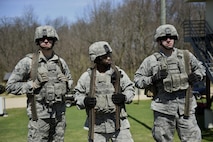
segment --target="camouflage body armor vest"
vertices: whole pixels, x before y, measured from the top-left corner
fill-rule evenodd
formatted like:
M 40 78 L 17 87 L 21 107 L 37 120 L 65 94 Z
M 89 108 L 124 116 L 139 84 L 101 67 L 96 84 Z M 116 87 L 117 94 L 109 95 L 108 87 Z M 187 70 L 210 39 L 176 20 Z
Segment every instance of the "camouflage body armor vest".
M 189 84 L 188 83 L 188 76 L 185 70 L 185 64 L 183 52 L 185 52 L 185 51 L 177 49 L 177 54 L 171 54 L 173 55 L 169 57 L 165 57 L 159 53 L 154 53 L 154 55 L 159 63 L 160 61 L 160 65 L 159 69 L 167 69 L 168 75 L 163 81 L 163 85 L 162 83 L 158 83 L 157 85 L 159 89 L 162 88 L 164 88 L 165 91 L 170 93 L 176 91 L 180 90 L 184 90 L 188 88 Z
M 95 109 L 97 113 L 114 113 L 116 109 L 114 104 L 111 99 L 113 94 L 115 90 L 115 89 L 111 81 L 111 74 L 103 73 L 99 73 L 97 70 L 96 74 L 95 89 L 95 95 L 97 102 Z
M 66 82 L 59 81 L 58 79 L 58 75 L 62 73 L 60 68 L 59 66 L 55 64 L 48 63 L 46 64 L 47 68 L 44 68 L 47 70 L 48 74 L 48 78 L 49 78 L 48 82 L 45 83 L 40 92 L 41 97 L 45 100 L 45 102 L 51 106 L 53 104 L 57 102 L 61 102 L 64 101 L 64 97 L 67 89 Z
M 48 75 L 48 82 L 44 83 L 43 86 L 34 92 L 36 100 L 39 101 L 45 101 L 45 102 L 48 106 L 52 106 L 55 103 L 64 101 L 67 88 L 67 86 L 66 82 L 63 82 L 58 79 L 58 75 L 62 73 L 63 67 L 62 69 L 62 64 L 59 58 L 58 59 L 57 63 L 49 62 L 43 63 L 45 62 L 37 63 L 39 65 L 35 65 L 33 66 L 37 66 L 38 70 L 42 70 L 42 72 L 46 72 Z M 36 68 L 34 67 L 32 66 L 32 68 Z M 31 56 L 33 56 L 32 54 Z

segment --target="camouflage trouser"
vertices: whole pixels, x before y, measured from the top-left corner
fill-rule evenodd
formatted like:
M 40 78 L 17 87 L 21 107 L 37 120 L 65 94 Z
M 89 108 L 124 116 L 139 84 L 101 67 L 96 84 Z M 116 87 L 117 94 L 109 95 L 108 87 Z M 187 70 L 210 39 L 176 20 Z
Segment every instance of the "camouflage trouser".
M 182 142 L 201 142 L 201 133 L 200 129 L 198 125 L 194 114 L 189 117 L 188 119 L 184 119 L 183 116 L 178 116 L 180 115 L 174 116 L 164 114 L 154 111 L 154 126 L 152 131 L 154 139 L 158 142 L 172 142 L 175 131 L 177 128 L 178 135 L 181 141 Z
M 39 119 L 36 121 L 34 121 L 30 120 L 28 124 L 28 142 L 64 142 L 64 136 L 66 124 L 65 117 L 64 115 L 58 118 L 44 119 Z
M 114 133 L 108 133 L 110 134 L 102 133 L 94 133 L 94 142 L 109 142 L 111 140 L 113 142 L 134 142 L 132 138 L 132 136 L 129 129 L 123 129 L 125 130 L 121 130 Z

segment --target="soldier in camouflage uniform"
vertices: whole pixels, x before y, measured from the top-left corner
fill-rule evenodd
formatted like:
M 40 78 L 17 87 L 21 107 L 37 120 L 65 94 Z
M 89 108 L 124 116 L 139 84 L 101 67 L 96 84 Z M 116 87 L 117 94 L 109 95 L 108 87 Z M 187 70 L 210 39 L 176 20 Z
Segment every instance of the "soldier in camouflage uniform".
M 154 124 L 152 132 L 154 139 L 158 142 L 172 142 L 175 130 L 177 130 L 179 137 L 182 142 L 201 142 L 201 132 L 196 120 L 195 115 L 196 101 L 194 96 L 190 97 L 189 117 L 184 117 L 184 108 L 186 94 L 186 90 L 189 86 L 198 81 L 201 81 L 205 75 L 205 70 L 201 62 L 197 60 L 193 54 L 189 52 L 187 54 L 189 58 L 191 74 L 187 75 L 186 68 L 184 60 L 183 51 L 174 47 L 174 42 L 179 38 L 175 27 L 169 24 L 165 24 L 158 27 L 154 36 L 155 42 L 158 42 L 159 52 L 153 54 L 144 59 L 144 60 L 135 74 L 134 78 L 135 86 L 142 89 L 152 86 L 156 87 L 156 94 L 154 94 L 152 102 L 151 107 L 154 113 Z
M 113 84 L 115 76 L 114 75 L 114 71 L 112 67 L 112 63 L 111 56 L 112 50 L 110 46 L 107 42 L 103 41 L 99 41 L 92 44 L 89 48 L 89 55 L 92 62 L 96 63 L 97 67 L 95 79 L 95 90 L 94 97 L 89 97 L 88 95 L 90 90 L 91 68 L 88 68 L 88 70 L 82 74 L 75 88 L 76 94 L 75 98 L 77 102 L 77 106 L 79 109 L 92 108 L 94 107 L 95 111 L 94 137 L 94 142 L 109 142 L 110 140 L 114 142 L 133 142 L 133 140 L 129 129 L 130 126 L 125 108 L 125 104 L 131 103 L 134 96 L 134 92 L 133 83 L 124 71 L 116 66 L 116 67 L 121 73 L 120 84 L 122 92 L 119 94 L 114 94 L 115 90 Z M 115 130 L 116 120 L 115 113 L 116 109 L 115 108 L 115 104 L 121 106 L 120 117 L 120 130 Z M 88 118 L 87 118 L 85 126 L 88 130 Z
M 7 92 L 16 95 L 27 94 L 27 114 L 29 118 L 28 129 L 28 142 L 64 142 L 64 134 L 66 126 L 65 115 L 65 97 L 66 92 L 70 89 L 73 82 L 69 69 L 65 61 L 60 57 L 54 53 L 53 48 L 55 42 L 59 40 L 59 38 L 55 30 L 52 26 L 38 26 L 35 31 L 35 42 L 39 47 L 38 52 L 29 54 L 18 62 L 9 79 L 6 86 Z M 35 111 L 34 113 L 32 109 L 33 105 L 32 98 L 34 98 Z M 35 79 L 31 78 L 35 75 Z M 35 74 L 32 74 L 33 70 Z M 34 119 L 32 118 L 37 117 Z

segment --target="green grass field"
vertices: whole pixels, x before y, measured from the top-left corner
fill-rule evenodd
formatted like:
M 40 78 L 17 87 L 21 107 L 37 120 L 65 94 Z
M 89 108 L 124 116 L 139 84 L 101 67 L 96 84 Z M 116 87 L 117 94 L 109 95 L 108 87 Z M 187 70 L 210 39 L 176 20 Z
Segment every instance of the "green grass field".
M 131 131 L 135 142 L 154 142 L 153 137 L 152 139 L 151 131 L 153 120 L 152 112 L 150 109 L 150 100 L 145 100 L 138 102 L 133 102 L 132 104 L 125 106 L 127 107 L 127 111 L 129 115 L 129 120 L 131 124 Z M 0 142 L 26 142 L 27 140 L 27 134 L 28 128 L 27 130 L 28 119 L 26 115 L 26 109 L 24 108 L 19 108 L 15 109 L 7 109 L 8 117 L 0 117 Z M 86 142 L 87 140 L 87 131 L 83 129 L 83 125 L 86 117 L 84 110 L 79 110 L 74 106 L 72 107 L 67 109 L 66 117 L 67 121 L 67 127 L 65 135 L 65 142 Z M 202 128 L 202 134 L 203 138 L 202 142 L 208 142 L 213 141 L 213 130 L 203 130 Z M 175 133 L 175 137 L 174 142 L 178 142 L 180 141 Z M 203 119 L 198 118 L 201 120 Z

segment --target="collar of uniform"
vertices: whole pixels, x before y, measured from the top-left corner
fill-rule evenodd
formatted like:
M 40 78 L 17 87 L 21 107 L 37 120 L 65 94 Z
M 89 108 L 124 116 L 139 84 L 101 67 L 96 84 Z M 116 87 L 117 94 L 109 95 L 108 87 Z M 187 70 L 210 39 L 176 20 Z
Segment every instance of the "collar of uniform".
M 174 47 L 173 50 L 172 55 L 177 54 L 177 48 Z M 164 57 L 168 57 L 161 51 L 158 52 Z
M 114 71 L 112 67 L 111 67 L 106 71 L 104 73 L 105 74 L 111 75 Z M 97 73 L 101 73 L 97 70 L 96 71 Z M 102 74 L 103 74 L 103 73 L 102 73 Z
M 46 58 L 40 50 L 38 51 L 39 57 L 39 61 L 37 62 L 42 62 L 43 61 L 47 62 L 47 59 Z M 54 54 L 52 58 L 49 59 L 49 61 L 58 61 L 59 60 L 59 56 L 57 56 L 53 51 L 53 55 Z
M 104 73 L 111 75 L 114 71 L 112 67 L 109 67 L 111 68 Z

